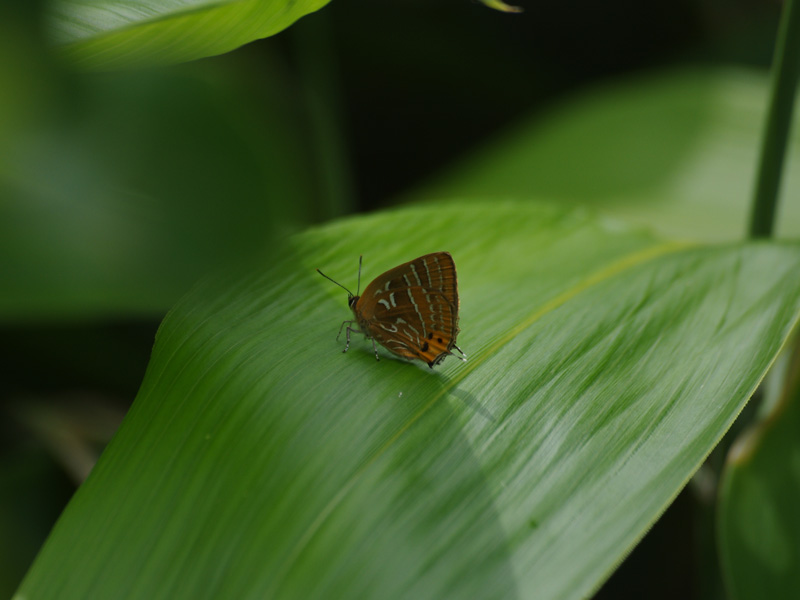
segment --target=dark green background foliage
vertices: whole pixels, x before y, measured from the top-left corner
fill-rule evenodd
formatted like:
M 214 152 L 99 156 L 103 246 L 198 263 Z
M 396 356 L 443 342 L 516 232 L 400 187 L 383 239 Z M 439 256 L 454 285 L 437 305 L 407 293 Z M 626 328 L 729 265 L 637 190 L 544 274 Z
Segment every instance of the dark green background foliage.
M 782 457 L 797 452 L 797 362 L 779 354 L 800 315 L 800 203 L 800 136 L 792 134 L 774 242 L 745 242 L 780 7 L 754 2 L 525 2 L 523 14 L 503 14 L 467 0 L 366 2 L 257 0 L 142 3 L 122 0 L 100 19 L 105 2 L 5 2 L 0 8 L 0 318 L 2 380 L 0 436 L 0 595 L 22 597 L 664 598 L 789 597 L 797 587 L 800 534 L 790 500 L 800 501 L 797 474 Z M 460 344 L 471 358 L 465 365 L 451 358 L 434 371 L 372 352 L 360 335 L 344 356 L 334 332 L 348 315 L 343 291 L 313 273 L 317 267 L 352 288 L 360 253 L 366 280 L 417 255 L 446 249 L 456 257 L 462 303 Z M 765 392 L 755 390 L 774 362 Z

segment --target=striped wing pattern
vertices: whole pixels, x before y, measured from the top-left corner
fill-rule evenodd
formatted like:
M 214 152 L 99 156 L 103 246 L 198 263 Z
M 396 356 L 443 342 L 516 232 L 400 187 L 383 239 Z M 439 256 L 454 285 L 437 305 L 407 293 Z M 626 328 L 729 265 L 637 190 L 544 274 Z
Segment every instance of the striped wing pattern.
M 422 256 L 385 272 L 370 283 L 353 308 L 361 330 L 393 353 L 409 359 L 420 359 L 432 367 L 439 363 L 457 347 L 459 301 L 455 263 L 448 252 L 438 252 Z

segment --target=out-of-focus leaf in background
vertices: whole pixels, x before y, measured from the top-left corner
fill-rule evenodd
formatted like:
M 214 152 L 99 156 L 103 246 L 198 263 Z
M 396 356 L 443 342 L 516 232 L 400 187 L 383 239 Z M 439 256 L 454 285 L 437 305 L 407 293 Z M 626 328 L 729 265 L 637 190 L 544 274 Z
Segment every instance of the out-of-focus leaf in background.
M 179 297 L 210 269 L 278 254 L 277 242 L 312 210 L 315 185 L 302 127 L 303 107 L 290 102 L 292 83 L 283 60 L 266 51 L 251 61 L 245 55 L 232 63 L 225 56 L 197 64 L 146 71 L 96 75 L 74 74 L 56 61 L 41 38 L 38 2 L 0 3 L 0 323 L 2 387 L 0 398 L 0 596 L 10 597 L 66 502 L 111 436 L 139 387 L 158 322 Z
M 736 600 L 755 600 L 761 598 L 794 599 L 800 587 L 800 512 L 797 507 L 800 496 L 800 384 L 797 356 L 788 372 L 794 375 L 794 381 L 789 381 L 783 396 L 763 421 L 754 426 L 739 438 L 730 451 L 720 490 L 718 521 L 720 554 L 727 586 L 732 598 Z
M 162 315 L 197 278 L 215 266 L 259 255 L 273 246 L 275 239 L 312 206 L 313 185 L 308 175 L 309 161 L 300 130 L 301 110 L 286 102 L 280 64 L 263 57 L 258 64 L 228 65 L 223 57 L 210 62 L 201 71 L 192 65 L 131 73 L 84 76 L 62 74 L 42 55 L 17 51 L 13 35 L 2 36 L 0 60 L 4 104 L 0 124 L 0 261 L 0 321 L 126 315 Z M 258 77 L 245 87 L 247 72 Z
M 164 320 L 140 394 L 114 440 L 66 510 L 20 589 L 19 598 L 125 597 L 146 598 L 270 597 L 275 598 L 579 598 L 595 591 L 680 490 L 733 421 L 781 347 L 800 314 L 800 245 L 761 243 L 689 248 L 587 213 L 532 204 L 491 202 L 467 207 L 419 207 L 348 219 L 308 231 L 295 239 L 290 252 L 237 282 L 206 283 L 184 299 Z M 364 280 L 420 253 L 450 249 L 459 267 L 462 331 L 458 341 L 471 358 L 465 365 L 451 358 L 435 371 L 385 355 L 376 363 L 369 344 L 355 338 L 347 355 L 334 334 L 348 313 L 344 291 L 313 273 L 317 265 L 347 286 L 355 280 L 358 253 L 365 253 Z
M 608 83 L 513 125 L 507 132 L 458 162 L 424 186 L 406 195 L 405 199 L 464 197 L 535 197 L 569 204 L 592 205 L 610 214 L 651 227 L 667 235 L 711 241 L 741 239 L 746 232 L 769 87 L 766 75 L 748 71 L 693 68 L 632 77 L 616 83 Z M 785 199 L 800 197 L 800 127 L 793 128 L 782 191 Z M 776 230 L 780 237 L 800 236 L 800 203 L 788 201 L 781 204 Z
M 46 23 L 48 33 L 54 42 L 71 61 L 89 67 L 106 69 L 132 65 L 176 63 L 224 53 L 254 40 L 270 36 L 284 29 L 301 17 L 324 6 L 328 0 L 164 0 L 152 1 L 130 0 L 50 0 Z

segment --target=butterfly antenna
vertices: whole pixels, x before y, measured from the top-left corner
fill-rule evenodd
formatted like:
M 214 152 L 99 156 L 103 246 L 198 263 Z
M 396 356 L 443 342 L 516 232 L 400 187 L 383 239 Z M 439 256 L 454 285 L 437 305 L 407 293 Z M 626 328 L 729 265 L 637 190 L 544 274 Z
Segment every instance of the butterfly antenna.
M 316 271 L 321 275 L 327 279 L 331 281 L 340 287 L 346 290 L 351 297 L 353 296 L 352 292 L 347 288 L 338 282 L 321 272 L 321 270 L 317 268 Z
M 360 255 L 359 260 L 358 281 L 357 294 L 355 295 L 360 295 L 360 279 L 363 256 L 364 255 Z

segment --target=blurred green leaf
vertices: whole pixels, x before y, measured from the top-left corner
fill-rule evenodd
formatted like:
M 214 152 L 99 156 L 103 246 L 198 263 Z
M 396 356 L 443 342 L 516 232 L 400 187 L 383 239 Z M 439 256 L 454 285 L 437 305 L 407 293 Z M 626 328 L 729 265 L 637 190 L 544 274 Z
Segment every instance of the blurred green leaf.
M 188 65 L 156 71 L 75 77 L 65 81 L 47 74 L 47 65 L 34 63 L 25 74 L 9 71 L 5 83 L 23 124 L 0 122 L 0 143 L 13 150 L 0 155 L 0 321 L 162 314 L 201 276 L 216 265 L 260 254 L 301 214 L 308 214 L 314 190 L 308 178 L 308 163 L 302 135 L 278 70 L 266 54 L 258 67 L 260 81 L 242 89 L 249 67 L 231 65 L 223 59 L 209 59 L 201 70 Z M 18 77 L 49 82 L 47 86 L 16 85 Z M 0 74 L 3 64 L 14 60 L 10 55 L 0 55 Z
M 413 191 L 406 199 L 465 197 L 477 198 L 536 198 L 568 204 L 591 205 L 609 214 L 651 227 L 665 235 L 710 241 L 737 240 L 747 233 L 753 192 L 755 167 L 763 130 L 769 82 L 765 74 L 743 71 L 692 69 L 641 76 L 574 95 L 545 114 L 538 114 L 520 123 L 494 141 L 486 144 L 419 190 Z M 800 127 L 793 128 L 781 196 L 785 199 L 800 197 Z M 783 238 L 800 236 L 800 203 L 786 201 L 779 206 L 776 234 Z
M 175 63 L 225 53 L 251 41 L 273 35 L 281 31 L 303 16 L 324 6 L 328 0 L 161 0 L 157 2 L 136 0 L 51 0 L 47 20 L 53 41 L 71 61 L 85 67 L 108 69 L 131 65 Z
M 595 591 L 667 506 L 730 425 L 780 349 L 800 313 L 800 245 L 746 242 L 718 247 L 684 247 L 582 212 L 521 203 L 493 203 L 458 208 L 419 207 L 340 221 L 296 237 L 292 249 L 253 275 L 205 283 L 182 301 L 163 322 L 140 394 L 113 441 L 63 514 L 20 589 L 18 598 L 513 598 L 579 598 Z M 343 291 L 313 272 L 316 266 L 349 287 L 355 283 L 358 254 L 365 254 L 364 281 L 405 260 L 435 250 L 450 250 L 459 269 L 462 333 L 457 341 L 471 358 L 465 365 L 451 358 L 434 371 L 383 355 L 376 363 L 370 344 L 355 338 L 346 356 L 334 334 L 348 314 Z
M 501 12 L 514 13 L 520 13 L 523 9 L 520 7 L 509 5 L 505 3 L 500 0 L 482 0 L 480 1 L 488 7 Z
M 721 484 L 718 518 L 720 555 L 727 586 L 732 598 L 740 600 L 767 598 L 778 600 L 796 598 L 800 583 L 800 455 L 800 386 L 795 382 L 794 389 L 787 393 L 764 421 L 742 435 L 730 451 Z

